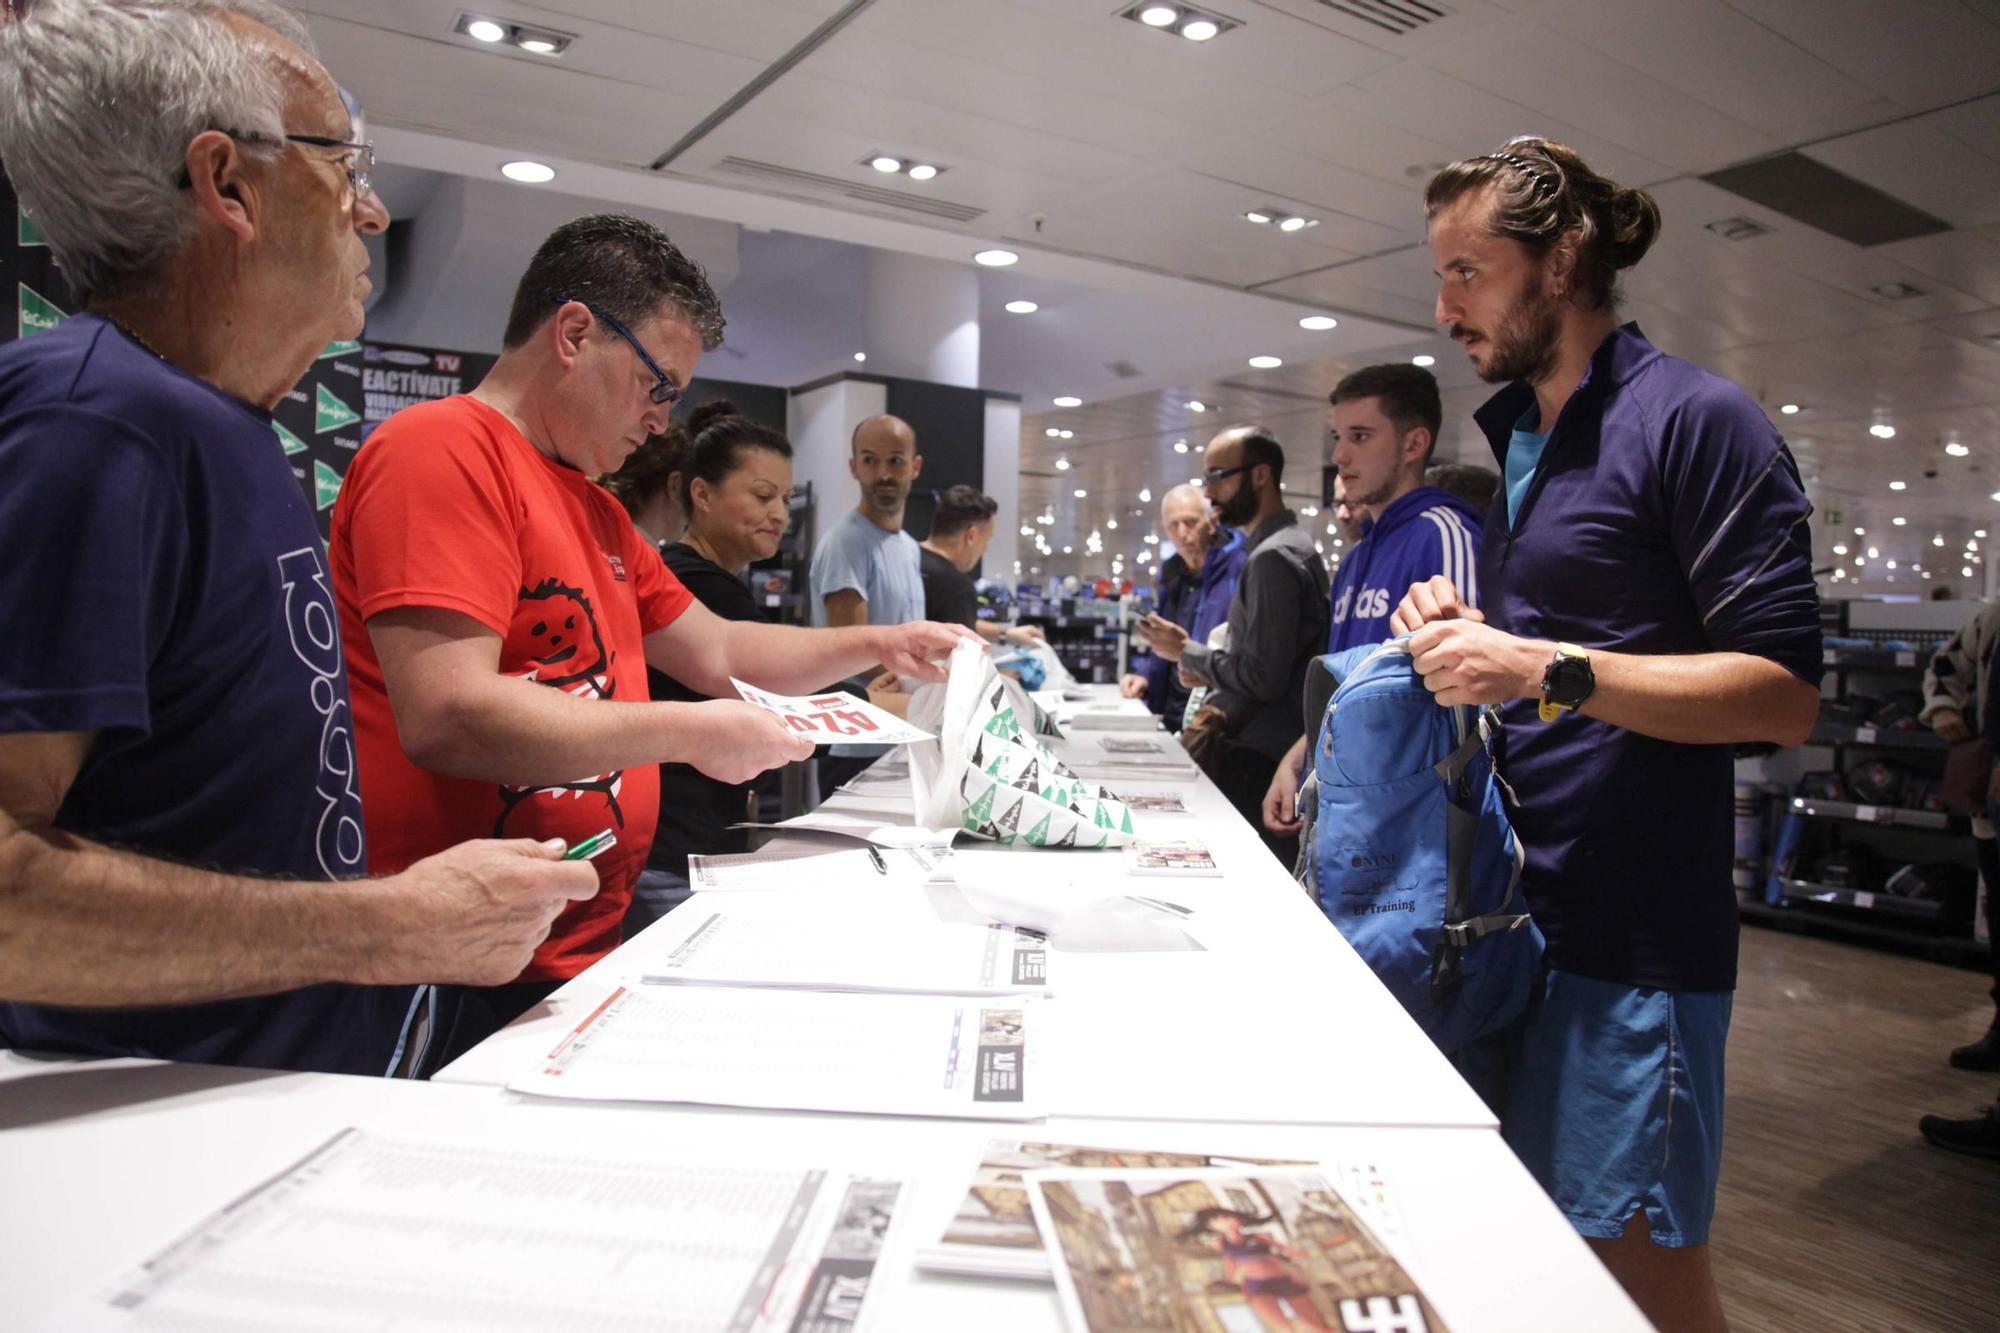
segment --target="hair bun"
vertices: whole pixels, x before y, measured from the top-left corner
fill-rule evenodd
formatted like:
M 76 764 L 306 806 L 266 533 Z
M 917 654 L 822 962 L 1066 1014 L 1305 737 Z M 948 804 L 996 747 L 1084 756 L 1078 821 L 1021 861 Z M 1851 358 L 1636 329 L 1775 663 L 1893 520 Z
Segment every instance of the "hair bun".
M 1608 215 L 1609 225 L 1605 239 L 1605 256 L 1611 267 L 1620 270 L 1635 266 L 1650 249 L 1659 235 L 1661 218 L 1657 204 L 1648 192 L 1635 188 L 1619 188 L 1609 198 Z
M 718 398 L 705 401 L 692 409 L 687 418 L 687 430 L 691 436 L 697 436 L 719 421 L 739 415 L 738 408 L 727 399 Z

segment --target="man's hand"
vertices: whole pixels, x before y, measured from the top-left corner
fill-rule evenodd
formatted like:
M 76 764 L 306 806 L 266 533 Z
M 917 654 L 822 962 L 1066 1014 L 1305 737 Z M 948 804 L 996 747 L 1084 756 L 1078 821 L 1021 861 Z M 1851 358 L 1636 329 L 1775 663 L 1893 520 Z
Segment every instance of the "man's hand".
M 1045 635 L 1041 627 L 1033 625 L 1015 625 L 1004 630 L 1002 637 L 1004 641 L 1022 645 L 1046 643 Z
M 927 682 L 940 682 L 947 679 L 946 663 L 957 644 L 963 640 L 981 644 L 979 636 L 961 626 L 924 621 L 916 621 L 899 625 L 879 627 L 878 633 L 880 664 L 890 672 Z
M 1120 678 L 1120 692 L 1122 697 L 1128 699 L 1143 699 L 1147 693 L 1148 683 L 1144 676 L 1128 673 Z
M 1455 586 L 1448 578 L 1434 576 L 1427 581 L 1412 584 L 1391 618 L 1392 633 L 1399 635 L 1407 633 L 1433 621 L 1462 618 L 1482 623 L 1486 617 L 1477 609 L 1463 603 Z
M 1135 631 L 1158 656 L 1170 661 L 1178 661 L 1189 638 L 1188 632 L 1183 628 L 1161 617 L 1156 613 L 1149 613 L 1136 624 Z
M 790 762 L 806 759 L 814 753 L 814 742 L 794 731 L 780 716 L 745 701 L 720 699 L 686 705 L 687 715 L 698 719 L 698 735 L 687 762 L 708 776 L 729 784 L 745 782 L 764 772 Z
M 1297 798 L 1302 779 L 1306 740 L 1303 736 L 1280 761 L 1262 803 L 1262 818 L 1265 827 L 1272 832 L 1282 835 L 1296 834 L 1304 824 L 1297 809 Z
M 1946 707 L 1938 709 L 1933 713 L 1930 724 L 1931 728 L 1938 737 L 1953 744 L 1961 743 L 1971 738 L 1971 732 L 1960 709 Z
M 389 897 L 388 910 L 400 925 L 395 937 L 403 943 L 395 955 L 380 958 L 381 974 L 370 979 L 387 984 L 425 982 L 496 986 L 516 980 L 548 933 L 554 920 L 571 902 L 593 898 L 600 886 L 595 868 L 587 861 L 562 861 L 563 841 L 514 840 L 466 842 L 419 861 L 400 874 L 378 882 Z
M 871 703 L 895 716 L 906 719 L 913 696 L 902 688 L 900 680 L 894 673 L 883 672 L 867 683 L 868 698 Z
M 1178 665 L 1176 672 L 1177 680 L 1183 688 L 1192 690 L 1210 683 L 1206 678 L 1193 672 L 1186 665 Z
M 1539 698 L 1544 671 L 1556 652 L 1554 643 L 1519 638 L 1469 618 L 1429 620 L 1411 636 L 1408 644 L 1415 667 L 1440 706 L 1499 704 L 1516 698 Z M 1412 596 L 1426 585 L 1412 585 Z

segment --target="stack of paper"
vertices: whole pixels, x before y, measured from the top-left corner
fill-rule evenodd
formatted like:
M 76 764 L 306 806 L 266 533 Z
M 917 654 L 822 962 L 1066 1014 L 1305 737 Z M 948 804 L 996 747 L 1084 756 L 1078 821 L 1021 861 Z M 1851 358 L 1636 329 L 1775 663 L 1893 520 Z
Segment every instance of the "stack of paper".
M 200 1223 L 108 1291 L 66 1312 L 50 1326 L 61 1329 L 464 1328 L 535 1331 L 559 1328 L 646 1328 L 686 1332 L 778 1333 L 807 1328 L 868 1326 L 881 1302 L 867 1290 L 903 1194 L 900 1183 L 811 1170 L 662 1163 L 577 1149 L 427 1139 L 347 1129 L 284 1172 Z

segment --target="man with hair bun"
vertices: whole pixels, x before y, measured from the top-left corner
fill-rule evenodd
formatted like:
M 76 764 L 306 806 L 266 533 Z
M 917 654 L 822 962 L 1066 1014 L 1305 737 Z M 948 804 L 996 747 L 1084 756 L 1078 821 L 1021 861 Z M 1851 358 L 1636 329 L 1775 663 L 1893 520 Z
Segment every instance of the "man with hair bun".
M 335 507 L 329 551 L 349 666 L 369 840 L 377 862 L 393 868 L 474 832 L 562 839 L 573 846 L 608 831 L 617 842 L 595 859 L 603 891 L 565 913 L 514 983 L 452 991 L 436 1020 L 447 1060 L 514 1018 L 613 948 L 657 828 L 660 763 L 683 762 L 724 784 L 737 784 L 813 750 L 774 715 L 735 697 L 732 675 L 784 695 L 809 692 L 876 662 L 929 681 L 964 631 L 926 623 L 810 630 L 718 616 L 694 598 L 595 477 L 616 471 L 649 435 L 661 434 L 702 353 L 721 344 L 724 314 L 704 274 L 656 225 L 607 213 L 568 221 L 542 242 L 517 286 L 497 363 L 473 392 L 405 409 L 382 424 L 355 458 Z M 648 665 L 684 684 L 699 699 L 648 700 Z M 683 469 L 683 506 L 701 501 L 699 436 Z
M 1664 1331 L 1724 1328 L 1706 1249 L 1721 1153 L 1724 1049 L 1736 976 L 1738 922 L 1731 880 L 1732 744 L 1747 741 L 1802 744 L 1818 712 L 1821 649 L 1805 495 L 1790 451 L 1754 401 L 1736 385 L 1660 351 L 1617 315 L 1617 274 L 1642 259 L 1661 225 L 1651 196 L 1601 177 L 1564 144 L 1526 137 L 1439 171 L 1426 190 L 1428 237 L 1439 288 L 1435 314 L 1487 382 L 1506 385 L 1475 414 L 1500 463 L 1504 484 L 1478 560 L 1479 611 L 1448 578 L 1412 586 L 1393 617 L 1439 703 L 1493 705 L 1501 715 L 1496 763 L 1520 801 L 1510 815 L 1528 857 L 1522 884 L 1547 943 L 1546 966 L 1494 1095 L 1509 1143 L 1650 1319 Z

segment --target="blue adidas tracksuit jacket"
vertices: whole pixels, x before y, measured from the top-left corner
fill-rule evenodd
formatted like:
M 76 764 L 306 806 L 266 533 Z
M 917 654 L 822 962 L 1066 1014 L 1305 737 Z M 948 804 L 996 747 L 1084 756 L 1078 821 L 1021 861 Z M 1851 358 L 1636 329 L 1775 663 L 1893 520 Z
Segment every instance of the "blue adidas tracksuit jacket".
M 1422 486 L 1387 505 L 1365 537 L 1341 560 L 1331 590 L 1331 622 L 1328 652 L 1338 652 L 1353 646 L 1382 642 L 1391 637 L 1389 619 L 1411 584 L 1439 575 L 1449 578 L 1471 605 L 1479 605 L 1476 567 L 1482 530 L 1481 516 L 1471 506 L 1435 487 Z

